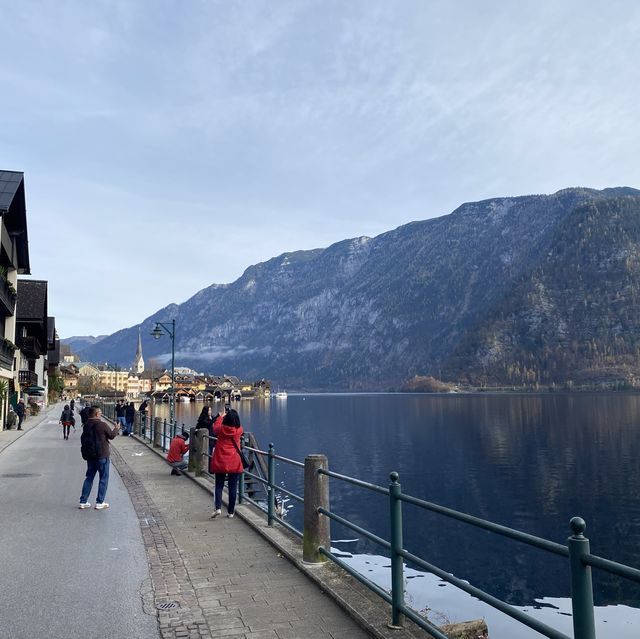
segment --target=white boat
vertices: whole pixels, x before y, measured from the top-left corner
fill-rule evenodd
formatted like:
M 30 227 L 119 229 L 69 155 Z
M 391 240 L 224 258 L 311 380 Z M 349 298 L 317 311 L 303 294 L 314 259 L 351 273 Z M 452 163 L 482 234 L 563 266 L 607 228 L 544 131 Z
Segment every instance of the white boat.
M 275 394 L 275 397 L 279 399 L 286 399 L 288 396 L 286 392 L 284 391 L 280 391 Z

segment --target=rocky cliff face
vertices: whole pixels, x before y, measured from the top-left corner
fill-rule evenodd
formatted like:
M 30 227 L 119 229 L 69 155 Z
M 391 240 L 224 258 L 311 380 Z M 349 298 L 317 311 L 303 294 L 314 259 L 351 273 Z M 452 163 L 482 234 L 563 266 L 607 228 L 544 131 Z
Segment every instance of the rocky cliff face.
M 633 315 L 640 278 L 639 264 L 640 192 L 632 189 L 569 189 L 550 195 L 495 199 L 464 205 L 448 216 L 409 224 L 377 237 L 346 240 L 322 250 L 288 253 L 248 268 L 234 284 L 208 286 L 182 305 L 170 305 L 142 323 L 145 359 L 169 351 L 168 338 L 154 343 L 148 335 L 156 320 L 177 319 L 177 364 L 220 373 L 231 373 L 250 378 L 269 378 L 288 388 L 329 389 L 371 389 L 396 388 L 413 375 L 432 375 L 439 379 L 504 385 L 558 382 L 576 378 L 576 372 L 634 366 L 638 327 Z M 121 331 L 85 348 L 82 354 L 89 359 L 129 365 L 135 352 L 138 326 Z

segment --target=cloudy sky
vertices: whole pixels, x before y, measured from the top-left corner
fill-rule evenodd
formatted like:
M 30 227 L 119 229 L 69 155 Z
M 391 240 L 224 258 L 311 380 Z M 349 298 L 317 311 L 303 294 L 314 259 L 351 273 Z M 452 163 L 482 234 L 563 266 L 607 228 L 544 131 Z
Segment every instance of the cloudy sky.
M 41 1 L 0 2 L 0 169 L 25 171 L 32 277 L 49 280 L 49 309 L 62 336 L 110 333 L 137 323 L 168 303 L 184 301 L 209 284 L 235 281 L 248 266 L 288 251 L 321 247 L 346 238 L 379 234 L 411 221 L 447 214 L 463 202 L 498 196 L 553 192 L 567 186 L 640 186 L 640 4 L 634 0 L 509 2 L 488 0 L 219 0 L 72 0 Z

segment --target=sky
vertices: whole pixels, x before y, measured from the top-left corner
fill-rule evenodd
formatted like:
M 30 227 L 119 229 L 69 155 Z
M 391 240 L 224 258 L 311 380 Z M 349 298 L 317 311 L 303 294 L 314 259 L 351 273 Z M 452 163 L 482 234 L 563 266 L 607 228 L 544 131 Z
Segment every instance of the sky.
M 497 197 L 553 192 L 568 187 L 640 186 L 640 4 L 634 0 L 521 2 L 424 0 L 136 0 L 23 0 L 0 3 L 0 169 L 24 171 L 32 278 L 49 280 L 49 314 L 55 316 L 59 336 L 108 334 L 136 324 L 170 303 L 182 303 L 204 287 L 235 281 L 247 267 L 289 251 L 324 247 L 347 238 L 377 235 L 412 221 L 446 215 L 465 202 Z

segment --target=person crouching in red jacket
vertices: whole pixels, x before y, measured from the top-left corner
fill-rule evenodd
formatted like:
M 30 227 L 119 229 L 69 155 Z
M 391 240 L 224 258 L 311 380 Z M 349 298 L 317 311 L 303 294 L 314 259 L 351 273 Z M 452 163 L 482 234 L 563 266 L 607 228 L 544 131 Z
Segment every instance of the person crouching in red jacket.
M 225 480 L 228 476 L 228 498 L 227 517 L 232 518 L 234 515 L 238 482 L 243 470 L 242 462 L 239 451 L 240 447 L 240 439 L 243 431 L 237 411 L 231 408 L 223 417 L 218 415 L 213 426 L 213 435 L 217 438 L 210 466 L 210 472 L 215 475 L 214 511 L 210 518 L 218 517 L 221 513 L 222 496 Z
M 167 461 L 172 467 L 171 475 L 180 475 L 180 471 L 187 469 L 188 463 L 183 458 L 185 453 L 189 451 L 189 445 L 185 443 L 189 438 L 189 433 L 183 432 L 175 436 L 171 442 L 167 456 Z

